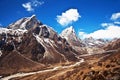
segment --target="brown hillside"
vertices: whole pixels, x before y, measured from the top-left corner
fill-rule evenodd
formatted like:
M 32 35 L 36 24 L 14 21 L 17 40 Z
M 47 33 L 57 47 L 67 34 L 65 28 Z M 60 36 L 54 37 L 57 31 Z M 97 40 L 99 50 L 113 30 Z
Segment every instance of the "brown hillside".
M 118 40 L 115 40 L 111 42 L 110 42 L 103 48 L 106 50 L 112 50 L 120 48 L 120 39 L 116 39 Z
M 24 72 L 26 72 L 36 70 L 37 70 L 43 67 L 43 65 L 41 64 L 37 64 L 39 63 L 34 62 L 31 60 L 23 56 L 16 51 L 13 51 L 9 53 L 5 52 L 4 54 L 5 54 L 3 58 L 2 56 L 2 59 L 0 61 L 0 75 L 4 75 L 8 74 L 6 75 L 19 72 L 23 71 Z

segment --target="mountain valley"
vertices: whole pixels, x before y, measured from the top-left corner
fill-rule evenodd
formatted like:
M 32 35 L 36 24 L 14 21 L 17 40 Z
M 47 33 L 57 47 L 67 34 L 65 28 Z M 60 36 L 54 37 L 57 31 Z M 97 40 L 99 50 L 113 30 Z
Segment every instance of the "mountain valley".
M 62 31 L 59 35 L 53 28 L 49 26 L 44 24 L 37 19 L 35 15 L 30 16 L 32 17 L 26 17 L 19 20 L 13 23 L 12 23 L 5 28 L 0 28 L 0 76 L 1 80 L 119 80 L 120 78 L 120 39 L 115 39 L 108 41 L 109 40 L 99 39 L 95 39 L 91 37 L 83 39 L 78 38 L 75 31 L 73 26 L 71 26 Z

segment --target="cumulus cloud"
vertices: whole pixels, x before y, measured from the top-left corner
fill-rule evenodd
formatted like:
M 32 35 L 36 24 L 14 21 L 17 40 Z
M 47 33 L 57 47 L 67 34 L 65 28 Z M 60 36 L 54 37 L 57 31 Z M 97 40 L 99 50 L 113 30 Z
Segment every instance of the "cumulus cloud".
M 35 8 L 45 3 L 42 1 L 41 2 L 37 0 L 30 0 L 32 1 L 22 4 L 22 5 L 26 10 L 30 12 L 33 11 L 34 11 Z
M 120 18 L 120 13 L 116 13 L 112 14 L 112 15 L 110 19 L 114 21 L 110 23 L 103 23 L 101 24 L 102 28 L 102 29 L 97 30 L 91 33 L 88 33 L 80 31 L 79 34 L 80 38 L 84 39 L 85 38 L 92 37 L 96 39 L 101 39 L 99 38 L 103 39 L 107 39 L 120 38 L 120 21 L 117 20 Z
M 101 39 L 99 38 L 103 39 L 107 39 L 120 38 L 120 21 L 118 20 L 120 17 L 120 12 L 112 14 L 111 18 L 110 19 L 114 21 L 110 23 L 103 23 L 101 24 L 102 28 L 93 32 L 89 33 L 88 33 L 81 31 L 79 33 L 80 38 L 83 38 L 81 39 L 92 37 L 96 39 Z
M 101 26 L 103 27 L 107 27 L 113 25 L 113 23 L 102 23 Z
M 77 9 L 70 9 L 62 13 L 62 15 L 57 15 L 57 22 L 63 26 L 67 26 L 67 25 L 77 21 L 81 16 L 80 15 Z
M 85 38 L 92 37 L 98 39 L 102 38 L 103 39 L 107 39 L 120 38 L 120 26 L 114 25 L 110 25 L 104 29 L 102 29 L 95 31 L 92 33 L 88 34 L 84 32 L 79 32 L 79 36 L 83 37 L 81 38 Z
M 32 7 L 31 3 L 29 2 L 21 5 L 28 11 L 33 11 L 34 9 Z
M 120 18 L 120 12 L 112 14 L 111 19 L 112 20 L 118 20 L 116 19 Z

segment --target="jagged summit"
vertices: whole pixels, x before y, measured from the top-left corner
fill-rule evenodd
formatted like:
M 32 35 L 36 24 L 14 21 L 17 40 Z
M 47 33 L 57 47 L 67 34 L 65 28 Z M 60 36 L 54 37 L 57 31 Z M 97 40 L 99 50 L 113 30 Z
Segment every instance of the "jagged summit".
M 38 20 L 37 20 L 35 15 L 30 16 L 32 17 L 28 17 L 22 18 L 15 22 L 10 24 L 8 27 L 8 29 L 17 29 L 28 30 L 32 27 L 36 27 L 40 25 L 42 25 L 42 23 Z
M 36 18 L 36 15 L 34 14 L 30 17 L 32 18 Z
M 68 41 L 68 37 L 76 36 L 75 31 L 73 27 L 74 26 L 71 26 L 62 31 L 61 36 L 67 39 Z M 76 41 L 76 37 L 74 37 L 75 39 Z
M 81 43 L 80 39 L 78 38 L 73 27 L 74 26 L 71 26 L 62 31 L 61 35 L 60 33 L 61 37 L 62 37 L 66 39 L 66 41 L 67 39 L 69 43 L 74 46 L 82 46 Z
M 67 30 L 65 31 L 67 32 L 69 32 L 72 33 L 70 32 L 75 33 L 75 31 L 73 27 L 74 26 L 71 26 L 67 28 L 63 31 Z

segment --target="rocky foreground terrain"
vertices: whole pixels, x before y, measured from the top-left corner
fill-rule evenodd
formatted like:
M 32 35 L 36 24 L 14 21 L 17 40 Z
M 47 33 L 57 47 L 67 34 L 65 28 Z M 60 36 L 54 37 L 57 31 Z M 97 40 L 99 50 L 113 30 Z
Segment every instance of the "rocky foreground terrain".
M 120 39 L 115 39 L 110 41 L 101 39 L 93 39 L 92 37 L 82 40 L 78 38 L 73 27 L 72 26 L 63 30 L 61 34 L 57 34 L 57 32 L 49 26 L 48 26 L 44 24 L 38 20 L 37 19 L 35 15 L 32 16 L 23 18 L 7 26 L 7 28 L 0 28 L 0 76 L 1 80 L 10 80 L 8 79 L 15 80 L 120 80 Z

